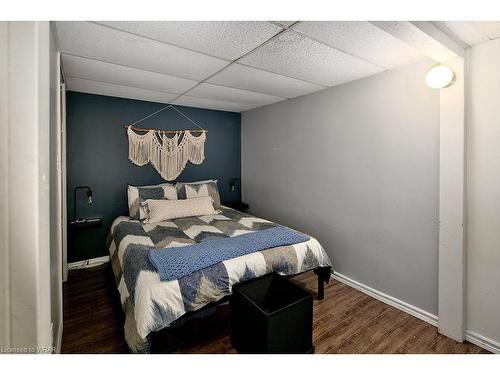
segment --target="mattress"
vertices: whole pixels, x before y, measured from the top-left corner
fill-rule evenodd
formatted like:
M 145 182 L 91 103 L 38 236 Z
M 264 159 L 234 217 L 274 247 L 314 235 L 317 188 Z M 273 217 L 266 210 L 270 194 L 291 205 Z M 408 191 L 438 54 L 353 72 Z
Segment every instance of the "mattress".
M 169 326 L 189 312 L 196 311 L 231 294 L 233 285 L 273 272 L 288 276 L 304 272 L 319 267 L 331 266 L 330 260 L 317 240 L 310 236 L 306 242 L 263 250 L 221 262 L 176 280 L 161 281 L 158 273 L 148 259 L 148 252 L 155 248 L 172 248 L 215 239 L 232 237 L 278 226 L 274 223 L 223 206 L 219 214 L 175 219 L 149 225 L 122 215 L 113 222 L 108 239 L 108 245 L 112 267 L 117 284 L 123 309 L 125 313 L 125 338 L 129 347 L 132 352 L 150 352 L 150 334 Z

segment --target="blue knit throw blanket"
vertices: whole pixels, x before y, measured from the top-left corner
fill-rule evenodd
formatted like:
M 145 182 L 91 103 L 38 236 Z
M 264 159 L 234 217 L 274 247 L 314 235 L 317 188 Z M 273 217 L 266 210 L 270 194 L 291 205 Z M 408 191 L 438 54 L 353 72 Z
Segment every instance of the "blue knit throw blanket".
M 234 237 L 209 240 L 191 245 L 180 247 L 161 249 L 151 249 L 148 255 L 149 259 L 152 264 L 158 271 L 160 276 L 160 280 L 165 281 L 179 279 L 200 270 L 211 266 L 223 261 L 256 252 L 275 247 L 284 246 L 305 242 L 309 240 L 309 236 L 292 230 L 283 226 L 275 227 Z

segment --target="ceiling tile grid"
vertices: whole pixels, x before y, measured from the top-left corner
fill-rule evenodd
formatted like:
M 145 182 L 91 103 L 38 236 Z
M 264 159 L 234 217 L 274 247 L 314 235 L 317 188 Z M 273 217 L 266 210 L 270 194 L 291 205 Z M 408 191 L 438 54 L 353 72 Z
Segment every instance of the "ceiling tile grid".
M 442 22 L 434 22 L 438 27 L 450 35 L 459 42 L 461 42 L 467 46 L 471 46 L 488 41 L 489 39 L 478 27 L 471 23 L 451 21 L 444 21 Z
M 113 84 L 70 77 L 66 77 L 66 83 L 68 91 L 74 91 L 109 96 L 133 99 L 164 103 L 168 103 L 177 97 L 179 95 L 162 92 L 137 88 L 134 87 L 117 85 Z
M 135 21 L 116 21 L 114 22 L 98 22 L 102 24 L 171 44 L 228 60 L 234 60 L 247 53 L 267 40 L 282 30 L 282 28 L 269 22 L 261 21 L 177 21 L 166 22 L 158 21 L 153 22 Z
M 287 31 L 247 56 L 243 57 L 239 62 L 243 64 L 267 70 L 279 74 L 283 74 L 291 77 L 326 86 L 332 86 L 381 72 L 383 68 L 367 62 L 325 45 L 296 32 Z
M 172 104 L 208 109 L 215 109 L 225 111 L 235 112 L 239 112 L 246 111 L 260 106 L 258 105 L 236 103 L 229 101 L 225 101 L 194 97 L 192 96 L 185 95 L 173 101 Z
M 298 21 L 270 21 L 271 23 L 280 27 L 284 29 L 286 29 L 290 27 Z
M 80 22 L 55 22 L 63 66 L 70 90 L 168 103 L 239 112 L 303 95 L 418 61 L 433 52 L 439 60 L 444 53 L 434 41 L 405 26 L 410 22 L 321 21 L 309 22 L 286 21 L 148 22 Z M 466 44 L 471 45 L 500 37 L 500 22 L 446 22 L 435 24 Z
M 257 92 L 280 97 L 291 98 L 307 94 L 324 89 L 327 86 L 323 86 L 307 82 L 255 68 L 235 63 L 226 68 L 208 80 L 209 83 L 214 83 L 245 90 Z
M 407 44 L 423 52 L 428 56 L 437 61 L 443 62 L 455 57 L 456 53 L 444 46 L 417 27 L 414 26 L 411 22 L 405 21 L 373 21 L 372 24 L 393 36 L 403 41 Z
M 362 59 L 386 69 L 389 69 L 404 65 L 410 64 L 425 58 L 423 54 L 405 43 L 368 22 L 364 21 L 310 21 L 308 22 L 301 22 L 293 26 L 293 30 L 297 31 L 307 36 L 354 56 Z
M 197 81 L 185 79 L 177 77 L 123 66 L 91 59 L 75 56 L 62 54 L 62 61 L 65 73 L 68 76 L 114 84 L 177 94 L 183 93 L 196 85 Z
M 259 105 L 265 105 L 274 103 L 280 101 L 285 100 L 285 98 L 259 93 L 223 86 L 206 83 L 202 83 L 188 92 L 189 95 L 191 96 L 216 100 L 228 101 Z
M 448 33 L 458 41 L 461 42 L 467 46 L 472 46 L 492 40 L 500 37 L 500 21 L 439 21 L 434 23 L 444 31 Z
M 188 79 L 201 80 L 221 69 L 229 63 L 225 60 L 220 59 L 178 47 L 158 42 L 89 22 L 57 22 L 57 29 L 62 53 L 86 57 L 149 71 L 166 74 Z

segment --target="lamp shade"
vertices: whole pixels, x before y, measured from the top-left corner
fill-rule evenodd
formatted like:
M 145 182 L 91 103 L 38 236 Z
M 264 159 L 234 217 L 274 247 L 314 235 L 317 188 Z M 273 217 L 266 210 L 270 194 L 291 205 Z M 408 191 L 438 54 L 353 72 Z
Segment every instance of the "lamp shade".
M 454 73 L 451 68 L 445 65 L 439 65 L 434 67 L 427 73 L 426 78 L 426 82 L 428 86 L 434 89 L 440 89 L 449 86 L 453 83 L 455 77 Z

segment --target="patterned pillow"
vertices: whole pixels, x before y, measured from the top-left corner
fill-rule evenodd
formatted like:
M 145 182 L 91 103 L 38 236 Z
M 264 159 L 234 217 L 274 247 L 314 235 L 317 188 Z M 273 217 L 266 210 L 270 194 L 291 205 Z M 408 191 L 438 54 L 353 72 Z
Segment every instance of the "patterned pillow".
M 185 217 L 208 215 L 213 215 L 217 213 L 214 209 L 212 202 L 212 198 L 208 196 L 196 198 L 177 200 L 158 200 L 148 199 L 143 203 L 148 212 L 148 218 L 145 219 L 144 223 L 157 223 L 162 221 Z
M 204 197 L 210 196 L 213 200 L 213 206 L 215 210 L 220 210 L 221 206 L 220 197 L 218 189 L 217 180 L 207 180 L 205 181 L 192 182 L 188 183 L 180 182 L 176 184 L 178 199 L 186 199 Z
M 177 191 L 175 186 L 168 183 L 158 185 L 142 186 L 134 186 L 128 185 L 128 195 L 129 215 L 132 219 L 145 220 L 148 216 L 146 211 L 143 206 L 143 202 L 148 199 L 158 199 L 177 200 Z

